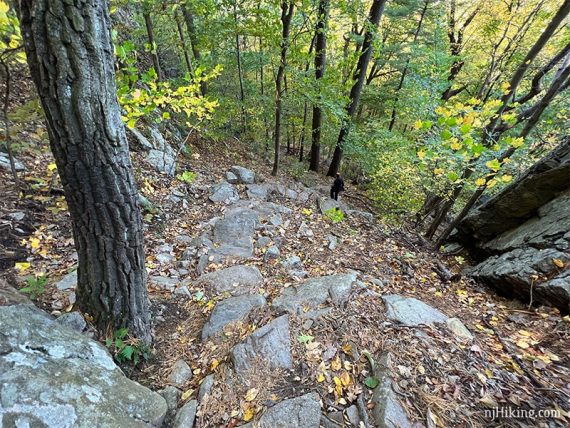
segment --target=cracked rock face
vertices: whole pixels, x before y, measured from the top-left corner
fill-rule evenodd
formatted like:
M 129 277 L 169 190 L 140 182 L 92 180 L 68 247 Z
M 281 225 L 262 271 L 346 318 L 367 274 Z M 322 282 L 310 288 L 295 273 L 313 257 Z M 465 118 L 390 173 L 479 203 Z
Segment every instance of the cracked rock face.
M 237 265 L 206 274 L 199 277 L 196 283 L 207 287 L 217 294 L 228 293 L 235 296 L 240 295 L 254 293 L 263 283 L 263 278 L 260 271 L 255 266 Z
M 19 426 L 64 428 L 69 427 L 157 427 L 161 426 L 167 411 L 166 401 L 158 394 L 128 379 L 115 364 L 105 348 L 98 343 L 57 323 L 45 314 L 27 305 L 0 307 L 0 425 L 6 427 Z
M 283 401 L 270 408 L 263 414 L 258 423 L 254 424 L 248 424 L 241 427 L 249 428 L 254 427 L 267 428 L 319 428 L 321 416 L 319 396 L 315 393 L 310 393 L 305 395 Z
M 421 301 L 414 298 L 408 298 L 397 295 L 382 296 L 382 298 L 387 307 L 387 316 L 390 320 L 399 322 L 408 326 L 431 325 L 435 323 L 442 323 L 446 322 L 448 318 L 445 314 Z

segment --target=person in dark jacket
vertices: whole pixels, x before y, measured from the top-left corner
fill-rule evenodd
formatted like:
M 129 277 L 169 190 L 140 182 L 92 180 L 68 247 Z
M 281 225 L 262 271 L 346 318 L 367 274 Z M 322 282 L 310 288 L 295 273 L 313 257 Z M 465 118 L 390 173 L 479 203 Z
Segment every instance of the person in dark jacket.
M 344 186 L 344 182 L 340 175 L 340 173 L 337 173 L 330 192 L 330 197 L 333 199 L 338 200 L 338 196 L 340 192 L 345 190 Z

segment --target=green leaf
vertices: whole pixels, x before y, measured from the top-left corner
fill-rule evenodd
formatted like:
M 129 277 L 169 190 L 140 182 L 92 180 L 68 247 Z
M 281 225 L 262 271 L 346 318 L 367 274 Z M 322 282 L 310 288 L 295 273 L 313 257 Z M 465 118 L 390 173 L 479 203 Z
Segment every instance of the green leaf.
M 304 344 L 309 342 L 315 339 L 314 338 L 314 337 L 310 335 L 301 335 L 297 337 L 298 342 L 299 342 Z
M 128 345 L 129 346 L 125 346 L 121 351 L 120 350 L 119 357 L 124 359 L 127 360 L 131 360 L 134 353 L 134 349 L 132 346 Z
M 501 168 L 501 165 L 497 158 L 493 159 L 493 160 L 486 162 L 486 166 L 490 169 L 496 172 Z
M 428 130 L 432 128 L 433 124 L 431 121 L 426 121 L 422 123 L 422 129 L 426 129 Z
M 466 134 L 470 132 L 472 127 L 470 124 L 464 124 L 460 127 L 460 131 L 462 135 Z
M 454 135 L 448 130 L 443 130 L 441 133 L 441 138 L 444 140 L 448 140 Z
M 454 117 L 448 117 L 445 122 L 447 126 L 455 126 L 457 123 L 457 119 Z
M 459 177 L 459 176 L 456 172 L 452 171 L 447 174 L 447 177 L 450 181 L 455 182 Z
M 373 377 L 370 376 L 365 379 L 364 383 L 368 388 L 372 389 L 376 388 L 379 384 L 379 380 L 377 378 Z

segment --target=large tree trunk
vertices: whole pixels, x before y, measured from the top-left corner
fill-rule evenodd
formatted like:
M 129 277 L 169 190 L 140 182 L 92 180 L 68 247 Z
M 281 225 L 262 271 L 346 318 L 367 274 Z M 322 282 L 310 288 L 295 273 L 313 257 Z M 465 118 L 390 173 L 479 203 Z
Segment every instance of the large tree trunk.
M 368 17 L 369 25 L 365 26 L 367 28 L 361 49 L 361 53 L 359 58 L 354 76 L 354 83 L 351 89 L 348 105 L 346 107 L 347 119 L 343 120 L 337 141 L 331 164 L 327 173 L 328 176 L 335 176 L 340 169 L 343 151 L 343 146 L 348 136 L 352 120 L 357 110 L 361 92 L 367 73 L 367 69 L 372 53 L 372 42 L 383 12 L 386 0 L 374 0 Z
M 91 316 L 99 329 L 127 327 L 130 333 L 148 343 L 151 339 L 141 216 L 137 202 L 137 192 L 126 139 L 116 95 L 113 51 L 111 38 L 108 2 L 92 0 L 74 3 L 63 0 L 36 0 L 17 3 L 28 63 L 46 115 L 50 144 L 60 175 L 71 217 L 72 228 L 79 260 L 77 297 L 80 309 Z
M 154 32 L 151 18 L 149 13 L 145 12 L 143 15 L 145 21 L 145 25 L 147 30 L 147 35 L 150 47 L 151 58 L 159 81 L 163 81 L 164 77 L 160 63 L 158 55 L 157 47 L 154 36 Z
M 280 62 L 276 78 L 276 91 L 275 114 L 275 127 L 274 144 L 275 148 L 274 159 L 274 163 L 271 175 L 276 176 L 278 171 L 280 158 L 281 114 L 282 116 L 282 87 L 286 63 L 286 57 L 289 41 L 290 25 L 294 10 L 294 4 L 292 0 L 289 4 L 286 0 L 281 2 L 282 15 L 281 13 L 282 29 L 282 34 L 281 47 Z
M 326 60 L 326 31 L 329 9 L 329 0 L 319 0 L 318 19 L 315 32 L 316 47 L 314 65 L 315 63 L 315 71 L 316 85 L 320 94 L 321 89 L 320 84 L 325 72 Z M 321 102 L 320 97 L 317 103 L 313 105 L 312 123 L 311 132 L 311 150 L 309 170 L 318 172 L 320 164 L 320 144 L 322 120 L 322 115 Z

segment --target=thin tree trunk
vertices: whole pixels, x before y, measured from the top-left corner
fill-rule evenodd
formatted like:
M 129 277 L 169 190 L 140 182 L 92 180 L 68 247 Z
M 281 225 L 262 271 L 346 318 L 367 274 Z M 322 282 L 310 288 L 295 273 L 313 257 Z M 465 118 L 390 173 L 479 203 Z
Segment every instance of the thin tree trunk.
M 260 91 L 262 103 L 264 103 L 265 94 L 264 87 L 264 72 L 263 51 L 262 38 L 260 35 L 259 40 L 259 44 L 260 66 Z M 265 148 L 267 153 L 269 150 L 269 138 L 270 136 L 269 131 L 269 127 L 265 113 L 265 110 L 263 110 L 263 119 L 265 131 L 266 144 Z
M 301 129 L 299 161 L 302 162 L 304 159 L 304 149 L 306 134 L 306 128 L 308 112 L 308 104 L 306 96 L 304 102 L 303 117 L 303 121 Z M 310 44 L 308 54 L 309 58 L 314 48 L 316 38 L 314 35 Z M 310 66 L 310 61 L 311 60 L 307 59 L 304 71 L 307 76 Z
M 80 309 L 91 316 L 100 331 L 126 327 L 132 335 L 150 344 L 151 336 L 141 215 L 137 201 L 137 191 L 125 133 L 116 96 L 114 64 L 108 5 L 107 1 L 71 2 L 63 0 L 36 0 L 32 2 L 16 2 L 30 70 L 46 116 L 50 143 L 63 186 L 71 218 L 72 228 L 78 255 L 78 279 L 77 296 Z
M 243 80 L 243 76 L 241 58 L 241 52 L 239 40 L 238 26 L 237 5 L 236 6 L 237 0 L 234 0 L 233 6 L 233 10 L 235 27 L 235 43 L 237 66 L 238 72 L 238 76 L 240 91 L 241 116 L 242 126 L 242 130 L 245 131 L 247 125 L 246 121 L 245 102 L 245 96 Z
M 2 111 L 3 112 L 5 143 L 10 165 L 10 169 L 16 186 L 19 186 L 19 181 L 11 145 L 10 124 L 8 116 L 11 82 L 11 75 L 9 66 L 4 59 L 0 58 L 0 63 L 4 69 L 5 81 L 5 86 L 4 101 Z
M 409 67 L 409 65 L 412 57 L 408 57 L 407 59 L 398 84 L 391 114 L 391 118 L 388 129 L 392 131 L 396 120 L 397 112 L 397 105 L 399 98 L 399 91 L 403 88 L 405 80 Z M 419 35 L 421 31 L 422 26 L 428 7 L 430 0 L 425 0 L 423 8 L 421 12 L 420 17 L 413 39 L 413 44 L 415 44 Z
M 159 81 L 164 81 L 164 77 L 162 69 L 160 63 L 158 55 L 158 51 L 154 36 L 154 32 L 151 18 L 149 12 L 144 12 L 143 15 L 146 27 L 148 40 L 151 48 L 150 52 L 152 61 Z
M 321 95 L 321 81 L 324 76 L 326 64 L 326 34 L 330 0 L 319 0 L 318 19 L 315 32 L 316 47 L 315 50 L 315 61 L 314 59 L 316 86 L 319 94 L 317 101 L 313 106 L 311 132 L 311 150 L 309 170 L 318 172 L 320 165 L 320 145 L 322 121 Z
M 194 17 L 189 4 L 182 4 L 182 10 L 187 29 L 191 44 L 191 47 L 195 61 L 199 67 L 201 60 L 201 54 L 199 49 L 198 42 L 197 34 L 194 22 Z M 207 92 L 207 82 L 201 81 L 200 84 L 200 89 L 203 96 L 205 96 Z
M 274 159 L 274 163 L 271 175 L 276 176 L 278 171 L 280 158 L 281 114 L 282 116 L 282 87 L 286 63 L 286 57 L 289 41 L 290 26 L 294 10 L 294 3 L 292 0 L 289 4 L 287 0 L 283 0 L 281 3 L 282 14 L 281 12 L 282 32 L 280 62 L 276 78 L 276 89 L 275 112 L 275 123 L 274 146 L 275 150 Z
M 181 22 L 177 12 L 174 17 L 176 21 L 178 34 L 186 65 L 191 77 L 194 77 L 194 71 L 191 59 L 190 58 L 183 31 Z
M 331 163 L 327 175 L 330 176 L 335 176 L 340 169 L 343 151 L 343 146 L 348 136 L 352 120 L 355 115 L 359 101 L 361 92 L 367 72 L 367 68 L 372 54 L 372 42 L 385 6 L 386 0 L 374 0 L 371 7 L 368 19 L 370 25 L 364 26 L 367 28 L 361 49 L 361 53 L 359 58 L 354 76 L 354 83 L 351 89 L 348 105 L 346 107 L 347 118 L 342 123 L 341 128 Z

